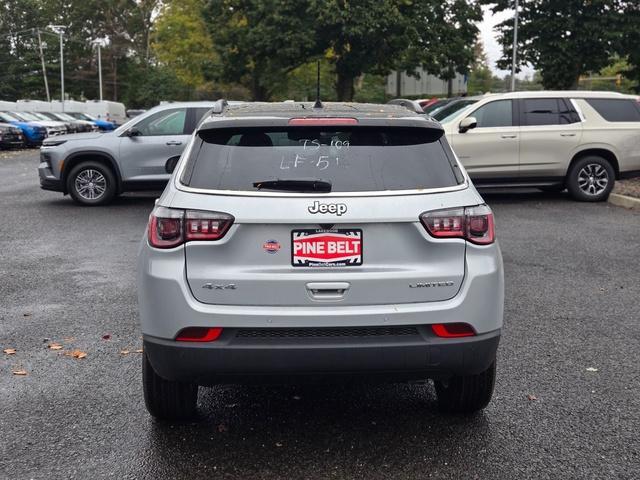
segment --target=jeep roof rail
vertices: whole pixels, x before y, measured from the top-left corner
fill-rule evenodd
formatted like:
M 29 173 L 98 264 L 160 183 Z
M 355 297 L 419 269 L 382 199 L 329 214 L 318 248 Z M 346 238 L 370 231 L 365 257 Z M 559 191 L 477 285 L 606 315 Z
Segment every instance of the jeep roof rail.
M 227 100 L 224 99 L 220 99 L 215 102 L 215 104 L 210 111 L 211 114 L 219 114 L 223 113 L 228 104 Z
M 425 114 L 422 108 L 418 102 L 414 100 L 404 99 L 393 99 L 386 103 L 388 104 L 395 105 L 399 105 L 404 107 L 416 113 Z

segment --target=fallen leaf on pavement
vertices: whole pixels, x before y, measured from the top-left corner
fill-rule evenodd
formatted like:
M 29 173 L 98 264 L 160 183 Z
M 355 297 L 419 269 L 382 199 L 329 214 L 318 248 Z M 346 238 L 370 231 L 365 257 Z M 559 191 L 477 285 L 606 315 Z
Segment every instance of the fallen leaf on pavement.
M 228 427 L 227 426 L 223 424 L 219 424 L 217 427 L 218 431 L 221 433 L 228 431 Z
M 127 355 L 131 352 L 128 350 L 121 350 L 120 353 L 122 355 Z
M 599 370 L 596 368 L 592 367 L 588 367 L 587 366 L 586 371 L 591 372 L 596 372 Z
M 283 445 L 282 443 L 278 442 L 276 442 L 275 445 L 277 447 L 282 447 Z
M 25 376 L 27 375 L 27 371 L 23 370 L 24 369 L 20 369 L 18 370 L 12 370 L 13 375 L 20 376 Z
M 73 350 L 73 351 L 65 353 L 66 356 L 71 356 L 78 359 L 82 359 L 86 357 L 87 355 L 87 353 L 79 350 Z
M 28 317 L 32 315 L 30 312 L 27 312 L 23 313 L 23 315 L 24 317 Z
M 8 355 L 12 355 L 16 353 L 16 349 L 12 348 L 7 348 L 3 350 L 4 353 Z
M 53 342 L 55 343 L 50 343 L 48 346 L 49 349 L 54 350 L 59 350 L 63 349 L 63 346 L 60 344 Z
M 108 340 L 111 339 L 111 335 L 110 334 L 106 334 L 102 336 L 103 341 L 104 340 Z
M 143 353 L 143 349 L 138 349 L 133 352 L 135 353 Z
M 533 401 L 537 400 L 537 397 L 534 395 L 530 394 L 527 396 L 528 400 Z

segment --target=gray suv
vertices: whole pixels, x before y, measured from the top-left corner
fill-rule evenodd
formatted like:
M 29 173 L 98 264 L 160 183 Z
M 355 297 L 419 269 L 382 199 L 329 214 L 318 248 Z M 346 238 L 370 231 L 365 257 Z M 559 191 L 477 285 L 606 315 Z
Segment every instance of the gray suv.
M 328 103 L 317 109 L 311 103 L 291 103 L 231 105 L 207 116 L 192 137 L 172 177 L 151 214 L 138 256 L 138 293 L 144 346 L 143 382 L 146 405 L 153 417 L 172 420 L 189 418 L 196 413 L 198 387 L 229 383 L 367 377 L 401 381 L 434 379 L 440 408 L 449 412 L 473 412 L 486 406 L 493 393 L 496 354 L 503 320 L 503 272 L 501 254 L 495 238 L 493 213 L 477 192 L 447 142 L 441 125 L 425 116 L 396 105 Z
M 112 131 L 66 135 L 47 139 L 43 142 L 40 153 L 39 175 L 41 188 L 68 194 L 80 205 L 104 205 L 120 193 L 136 190 L 161 190 L 166 184 L 171 172 L 197 125 L 205 114 L 220 103 L 216 102 L 190 102 L 186 103 L 169 103 L 153 108 Z

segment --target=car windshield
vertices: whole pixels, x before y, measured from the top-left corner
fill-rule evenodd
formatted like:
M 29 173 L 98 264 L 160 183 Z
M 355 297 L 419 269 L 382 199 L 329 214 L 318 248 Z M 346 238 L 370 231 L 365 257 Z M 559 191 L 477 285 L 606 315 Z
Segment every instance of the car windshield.
M 309 185 L 331 185 L 331 192 L 353 192 L 426 189 L 456 186 L 460 182 L 454 170 L 454 160 L 440 139 L 443 131 L 429 128 L 379 127 L 256 127 L 203 130 L 195 138 L 191 153 L 181 177 L 181 183 L 196 188 L 216 190 L 251 191 L 286 188 Z
M 7 122 L 17 122 L 22 121 L 16 117 L 9 114 L 10 113 L 3 112 L 1 113 L 0 114 L 0 119 Z
M 53 119 L 47 115 L 40 113 L 33 112 L 30 114 L 40 120 L 44 120 L 49 121 Z
M 475 104 L 479 100 L 475 99 L 468 99 L 466 100 L 461 100 L 453 102 L 432 113 L 432 117 L 442 123 L 443 123 L 449 120 L 461 110 L 471 105 Z
M 25 121 L 36 121 L 41 120 L 36 117 L 26 112 L 11 112 L 12 115 L 16 117 Z

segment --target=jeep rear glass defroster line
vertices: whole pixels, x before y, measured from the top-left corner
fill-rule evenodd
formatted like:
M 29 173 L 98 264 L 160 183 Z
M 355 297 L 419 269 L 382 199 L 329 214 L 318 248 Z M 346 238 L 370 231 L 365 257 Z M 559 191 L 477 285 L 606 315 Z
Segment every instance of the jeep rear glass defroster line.
M 198 134 L 180 179 L 181 183 L 190 187 L 210 190 L 255 191 L 273 182 L 314 180 L 320 185 L 331 184 L 331 192 L 356 192 L 414 190 L 451 187 L 460 183 L 440 139 L 442 131 L 428 128 L 402 127 L 334 126 L 321 127 L 252 127 L 205 130 Z M 301 191 L 299 186 L 285 190 Z

